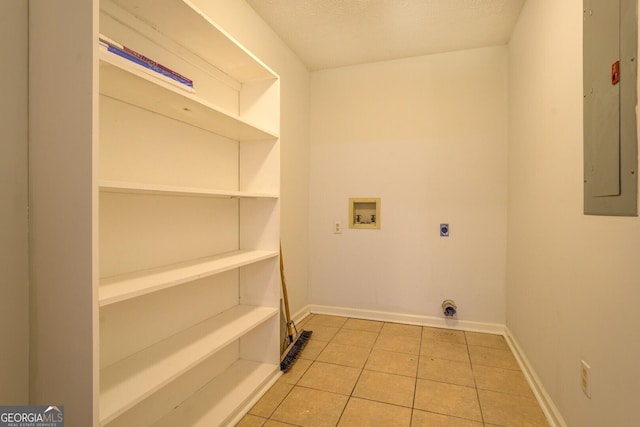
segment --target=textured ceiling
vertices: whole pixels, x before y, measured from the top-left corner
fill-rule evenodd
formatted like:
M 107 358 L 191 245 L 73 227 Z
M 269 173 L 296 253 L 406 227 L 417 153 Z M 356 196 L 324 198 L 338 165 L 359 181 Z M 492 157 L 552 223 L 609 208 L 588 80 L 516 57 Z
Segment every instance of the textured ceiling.
M 525 0 L 246 0 L 296 54 L 310 70 L 314 70 L 480 47 L 506 44 Z

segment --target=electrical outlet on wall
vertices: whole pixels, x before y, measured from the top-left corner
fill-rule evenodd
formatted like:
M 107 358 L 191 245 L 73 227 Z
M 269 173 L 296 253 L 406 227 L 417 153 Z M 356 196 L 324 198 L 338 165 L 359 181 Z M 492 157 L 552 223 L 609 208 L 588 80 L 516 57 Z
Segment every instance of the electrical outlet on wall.
M 333 233 L 336 234 L 341 234 L 342 232 L 342 225 L 340 221 L 334 221 L 333 229 Z
M 582 390 L 586 396 L 590 399 L 591 397 L 591 380 L 590 382 L 591 369 L 590 365 L 583 360 L 581 360 L 581 384 Z

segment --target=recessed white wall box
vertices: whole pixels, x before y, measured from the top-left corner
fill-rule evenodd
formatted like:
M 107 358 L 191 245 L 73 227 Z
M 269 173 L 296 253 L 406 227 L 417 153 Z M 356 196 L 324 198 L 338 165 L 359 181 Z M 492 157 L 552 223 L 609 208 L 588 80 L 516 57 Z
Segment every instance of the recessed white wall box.
M 380 211 L 381 203 L 380 198 L 349 198 L 349 228 L 376 229 L 381 229 L 381 222 Z

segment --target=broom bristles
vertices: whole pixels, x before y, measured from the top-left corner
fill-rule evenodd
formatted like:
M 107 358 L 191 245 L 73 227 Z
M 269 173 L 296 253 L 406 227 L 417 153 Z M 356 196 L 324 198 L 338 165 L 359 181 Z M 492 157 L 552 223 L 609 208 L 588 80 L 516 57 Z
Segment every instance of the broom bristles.
M 281 360 L 280 367 L 281 371 L 286 372 L 291 368 L 301 352 L 308 342 L 312 334 L 312 331 L 308 331 L 302 330 L 303 331 L 299 334 L 288 348 L 285 356 Z

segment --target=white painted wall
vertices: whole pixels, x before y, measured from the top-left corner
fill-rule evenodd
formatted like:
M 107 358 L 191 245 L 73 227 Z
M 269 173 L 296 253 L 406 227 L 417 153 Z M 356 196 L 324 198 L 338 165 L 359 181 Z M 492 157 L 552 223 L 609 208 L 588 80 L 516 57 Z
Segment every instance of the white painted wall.
M 98 418 L 97 392 L 98 326 L 96 285 L 97 274 L 97 193 L 94 189 L 96 153 L 93 142 L 97 140 L 97 82 L 97 58 L 93 55 L 97 33 L 97 3 L 83 0 L 71 0 L 63 2 L 29 1 L 29 259 L 30 309 L 30 403 L 44 405 L 57 403 L 65 406 L 65 420 L 68 425 L 96 425 Z
M 28 403 L 28 364 L 29 316 L 27 209 L 27 95 L 28 79 L 27 68 L 28 2 L 21 0 L 0 1 L 0 57 L 4 58 L 0 83 L 0 169 L 0 268 L 2 276 L 0 284 L 0 376 L 0 405 L 23 405 Z
M 311 232 L 311 303 L 317 305 L 442 318 L 441 302 L 450 297 L 458 303 L 460 321 L 503 324 L 505 317 L 505 281 L 507 160 L 507 48 L 503 46 L 442 54 L 313 72 L 311 79 Z M 357 230 L 348 228 L 348 197 L 378 197 L 382 199 L 381 230 Z M 450 223 L 450 238 L 439 238 L 439 223 Z M 341 220 L 344 230 L 342 234 L 333 234 L 333 223 Z
M 208 1 L 204 0 L 193 1 L 233 37 L 280 75 L 281 82 L 281 123 L 280 127 L 281 157 L 281 237 L 283 249 L 287 284 L 292 314 L 307 306 L 309 297 L 309 234 L 308 230 L 309 212 L 309 72 L 295 55 L 245 1 L 231 0 Z
M 640 299 L 640 222 L 638 218 L 583 216 L 582 67 L 582 3 L 571 0 L 538 0 L 526 2 L 509 47 L 510 109 L 507 307 L 507 325 L 567 425 L 586 427 L 637 425 L 640 417 L 640 367 L 640 313 L 635 306 Z M 590 400 L 583 395 L 580 385 L 580 359 L 586 360 L 592 367 L 592 396 Z

